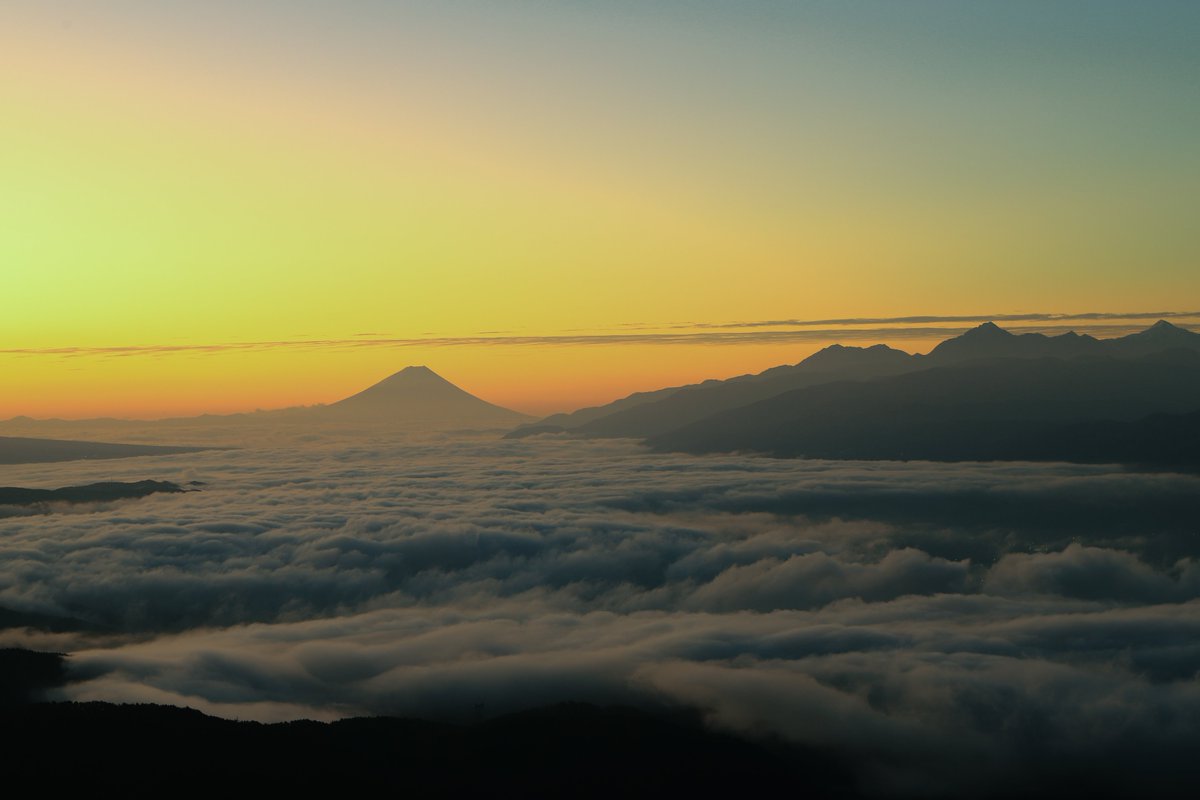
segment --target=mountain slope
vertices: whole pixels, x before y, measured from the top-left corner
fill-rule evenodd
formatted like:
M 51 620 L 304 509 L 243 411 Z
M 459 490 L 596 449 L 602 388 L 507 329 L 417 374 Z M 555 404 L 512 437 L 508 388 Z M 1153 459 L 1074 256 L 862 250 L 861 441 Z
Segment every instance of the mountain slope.
M 759 374 L 741 376 L 723 381 L 711 381 L 670 390 L 667 397 L 623 406 L 626 401 L 618 401 L 600 409 L 608 412 L 575 425 L 570 430 L 588 437 L 645 437 L 703 419 L 713 414 L 799 388 L 833 381 L 894 374 L 913 368 L 913 356 L 882 345 L 865 348 L 832 345 L 796 365 L 776 367 Z
M 653 403 L 666 398 L 688 387 L 669 387 L 663 389 L 645 392 L 638 392 L 604 405 L 583 408 L 569 413 L 558 413 L 518 428 L 506 434 L 505 438 L 521 438 L 542 433 L 555 433 L 573 430 L 597 419 L 644 404 Z
M 1183 349 L 1200 352 L 1200 334 L 1179 327 L 1164 320 L 1160 320 L 1147 330 L 1116 339 L 1104 340 L 1105 349 L 1114 356 L 1123 357 L 1137 357 L 1169 349 Z
M 937 368 L 863 382 L 840 382 L 793 391 L 716 415 L 646 440 L 652 448 L 696 453 L 750 451 L 785 457 L 876 459 L 985 460 L 1033 458 L 1070 459 L 1071 453 L 1052 453 L 1045 438 L 1070 426 L 1096 422 L 1132 422 L 1156 413 L 1185 414 L 1200 409 L 1200 355 L 1185 351 L 1173 351 L 1141 359 L 997 359 Z

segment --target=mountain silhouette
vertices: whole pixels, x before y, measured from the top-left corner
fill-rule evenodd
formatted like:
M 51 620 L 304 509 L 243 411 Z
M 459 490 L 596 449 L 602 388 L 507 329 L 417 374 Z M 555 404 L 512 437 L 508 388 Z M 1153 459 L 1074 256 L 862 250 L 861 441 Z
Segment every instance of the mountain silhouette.
M 647 439 L 652 448 L 696 453 L 746 451 L 785 457 L 857 459 L 1141 461 L 1147 463 L 1179 463 L 1181 456 L 1176 448 L 1168 459 L 1158 451 L 1172 443 L 1171 426 L 1178 427 L 1179 441 L 1195 436 L 1196 410 L 1200 408 L 1200 354 L 1172 349 L 1139 359 L 1089 358 L 987 359 L 860 382 L 843 381 L 789 392 L 713 416 Z M 1139 432 L 1151 434 L 1161 446 L 1133 442 Z
M 703 419 L 714 414 L 799 388 L 838 380 L 855 379 L 900 373 L 915 367 L 912 355 L 881 345 L 864 348 L 832 345 L 795 365 L 775 367 L 758 374 L 741 376 L 723 381 L 711 381 L 631 396 L 600 408 L 587 409 L 572 415 L 560 415 L 509 433 L 510 438 L 553 430 L 564 430 L 590 437 L 646 437 Z
M 334 403 L 309 409 L 307 415 L 310 419 L 325 422 L 388 424 L 428 427 L 505 427 L 530 419 L 526 415 L 489 403 L 461 389 L 424 366 L 410 366 L 358 393 Z
M 332 426 L 342 431 L 366 432 L 381 427 L 415 430 L 442 430 L 484 428 L 507 428 L 532 421 L 532 417 L 489 403 L 461 389 L 424 366 L 410 366 L 355 394 L 327 405 L 301 406 L 228 414 L 209 414 L 153 420 L 92 419 L 88 420 L 38 420 L 20 416 L 0 423 L 5 430 L 23 435 L 92 436 L 96 430 L 105 430 L 104 436 L 144 436 L 149 432 L 210 442 L 220 439 L 242 446 L 247 432 L 288 431 L 314 426 Z M 84 458 L 106 458 L 186 452 L 209 448 L 120 445 L 0 437 L 0 464 Z
M 1200 335 L 1160 319 L 1147 330 L 1113 339 L 1098 339 L 1072 331 L 1055 335 L 1037 333 L 1013 334 L 988 321 L 958 336 L 942 342 L 927 355 L 916 357 L 923 366 L 940 366 L 983 358 L 1067 358 L 1108 356 L 1116 358 L 1134 358 L 1167 350 L 1178 349 L 1200 352 Z
M 517 438 L 544 433 L 558 433 L 574 430 L 590 422 L 634 407 L 659 401 L 690 387 L 671 387 L 647 392 L 638 392 L 601 406 L 588 407 L 567 413 L 557 413 L 538 421 L 520 427 L 506 434 L 505 438 Z
M 1014 334 L 989 321 L 939 344 L 927 355 L 912 355 L 884 346 L 848 347 L 837 344 L 825 348 L 797 364 L 772 368 L 761 373 L 632 395 L 608 405 L 556 416 L 509 432 L 510 438 L 550 431 L 564 431 L 577 436 L 646 438 L 661 437 L 719 414 L 796 390 L 841 381 L 863 381 L 944 367 L 965 365 L 991 359 L 1130 359 L 1176 350 L 1200 353 L 1200 335 L 1161 320 L 1145 331 L 1114 339 L 1099 339 L 1071 331 L 1054 335 L 1038 333 Z
M 1140 356 L 1169 349 L 1186 349 L 1200 352 L 1200 334 L 1182 328 L 1164 320 L 1159 320 L 1147 330 L 1120 338 L 1106 341 L 1106 348 L 1114 355 L 1129 357 Z
M 917 357 L 922 366 L 939 366 L 982 358 L 1039 358 L 1046 357 L 1069 358 L 1085 356 L 1099 356 L 1108 353 L 1105 343 L 1090 336 L 1077 334 L 1073 331 L 1053 336 L 1037 333 L 1015 334 L 1003 329 L 991 322 L 987 322 L 961 335 L 942 342 L 927 355 Z

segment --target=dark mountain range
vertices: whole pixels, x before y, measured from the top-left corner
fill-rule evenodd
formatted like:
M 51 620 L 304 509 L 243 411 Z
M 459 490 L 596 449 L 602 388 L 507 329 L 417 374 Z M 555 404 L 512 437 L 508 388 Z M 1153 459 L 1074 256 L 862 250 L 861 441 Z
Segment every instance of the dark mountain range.
M 89 459 L 110 459 L 190 453 L 208 449 L 203 447 L 184 447 L 107 443 L 69 440 L 14 437 L 0 437 L 0 464 L 42 463 Z
M 1171 349 L 1184 349 L 1200 352 L 1200 333 L 1181 328 L 1161 319 L 1145 331 L 1110 340 L 1102 340 L 1109 354 L 1122 357 L 1135 357 Z
M 866 348 L 832 345 L 795 365 L 777 367 L 758 374 L 633 395 L 605 406 L 550 418 L 508 433 L 512 438 L 544 432 L 563 431 L 586 437 L 659 437 L 725 412 L 804 388 L 848 380 L 860 381 L 992 359 L 1095 358 L 1129 359 L 1174 349 L 1200 353 L 1200 335 L 1161 321 L 1145 331 L 1116 339 L 1102 340 L 1072 332 L 1054 335 L 1036 333 L 1014 334 L 988 322 L 938 345 L 927 355 L 912 355 L 880 345 Z
M 1096 357 L 1110 353 L 1108 343 L 1086 335 L 1078 335 L 1074 331 L 1052 336 L 1039 333 L 1014 334 L 988 322 L 937 345 L 928 355 L 915 357 L 921 367 L 941 366 L 984 358 L 1041 358 L 1045 357 L 1066 358 L 1089 356 Z
M 1156 464 L 1164 459 L 1148 439 L 1135 447 L 1130 437 L 1154 431 L 1158 442 L 1169 441 L 1176 427 L 1181 436 L 1196 422 L 1193 412 L 1200 408 L 1200 354 L 1176 349 L 1137 359 L 1097 358 L 988 359 L 861 382 L 839 382 L 790 392 L 716 415 L 646 440 L 652 448 L 698 453 L 748 451 L 780 456 L 855 459 L 1008 460 L 1137 460 Z M 1181 456 L 1172 450 L 1168 462 Z
M 1039 333 L 1013 334 L 989 322 L 939 344 L 928 355 L 916 357 L 923 367 L 948 365 L 983 358 L 1066 358 L 1107 356 L 1117 358 L 1135 358 L 1166 350 L 1179 349 L 1200 352 L 1200 335 L 1161 320 L 1144 331 L 1113 339 L 1099 339 L 1070 332 L 1051 336 Z

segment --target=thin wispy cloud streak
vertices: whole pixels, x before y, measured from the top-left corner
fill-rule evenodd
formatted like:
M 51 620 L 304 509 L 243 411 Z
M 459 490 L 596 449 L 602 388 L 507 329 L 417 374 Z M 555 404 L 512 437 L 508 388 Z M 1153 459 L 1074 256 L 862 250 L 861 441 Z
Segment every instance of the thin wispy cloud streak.
M 971 322 L 1037 322 L 1058 323 L 1080 321 L 1108 321 L 1174 319 L 1192 319 L 1200 317 L 1200 311 L 1158 311 L 1153 312 L 1104 313 L 1096 312 L 1068 314 L 1058 313 L 1040 313 L 973 315 L 924 315 L 889 317 L 838 318 L 828 319 L 794 319 L 684 324 L 679 327 L 710 328 L 735 328 L 758 327 L 911 324 Z
M 119 462 L 20 467 L 20 481 L 32 487 L 147 477 L 205 483 L 199 492 L 0 519 L 0 608 L 76 621 L 72 632 L 7 631 L 0 643 L 70 651 L 73 678 L 61 698 L 176 703 L 227 716 L 261 719 L 328 718 L 367 713 L 469 718 L 481 704 L 492 714 L 560 701 L 678 704 L 701 708 L 714 726 L 829 749 L 858 763 L 864 784 L 879 794 L 959 795 L 1013 788 L 1056 776 L 1099 775 L 1117 785 L 1171 775 L 1187 762 L 1180 745 L 1200 735 L 1200 555 L 1193 524 L 1200 515 L 1200 475 L 1134 473 L 1103 465 L 837 462 L 656 455 L 617 441 L 501 440 L 454 436 L 345 438 L 313 431 L 289 445 Z M 4 468 L 0 483 L 16 483 L 17 468 Z
M 1044 322 L 1048 324 L 1007 326 L 1014 333 L 1054 333 L 1064 331 L 1063 322 L 1090 322 L 1070 328 L 1076 332 L 1102 338 L 1115 337 L 1142 330 L 1147 319 L 1200 319 L 1200 312 L 1147 312 L 1123 314 L 1042 314 L 938 317 L 932 316 L 822 320 L 789 320 L 671 324 L 660 327 L 680 330 L 648 330 L 637 332 L 565 333 L 541 335 L 497 335 L 390 337 L 382 334 L 357 333 L 347 338 L 308 338 L 215 343 L 0 348 L 0 356 L 121 357 L 285 350 L 328 350 L 478 347 L 556 347 L 646 345 L 667 346 L 715 346 L 828 342 L 833 341 L 940 340 L 964 333 L 970 326 L 950 326 L 937 323 L 994 321 Z M 792 326 L 793 330 L 758 330 Z

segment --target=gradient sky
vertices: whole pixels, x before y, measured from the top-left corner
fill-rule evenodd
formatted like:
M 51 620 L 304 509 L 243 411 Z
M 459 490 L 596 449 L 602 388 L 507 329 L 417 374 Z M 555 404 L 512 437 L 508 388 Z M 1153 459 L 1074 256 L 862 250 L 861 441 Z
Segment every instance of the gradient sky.
M 815 2 L 547 1 L 209 0 L 205 2 L 0 0 L 0 250 L 4 312 L 0 317 L 0 416 L 148 416 L 290 405 L 335 400 L 410 364 L 422 363 L 489 400 L 537 414 L 607 400 L 630 391 L 795 362 L 826 342 L 862 335 L 862 326 L 785 324 L 790 320 L 1053 313 L 1190 311 L 1200 306 L 1200 4 L 1193 2 Z M 888 322 L 874 339 L 926 350 L 937 336 Z M 715 329 L 712 324 L 783 320 L 784 324 Z

